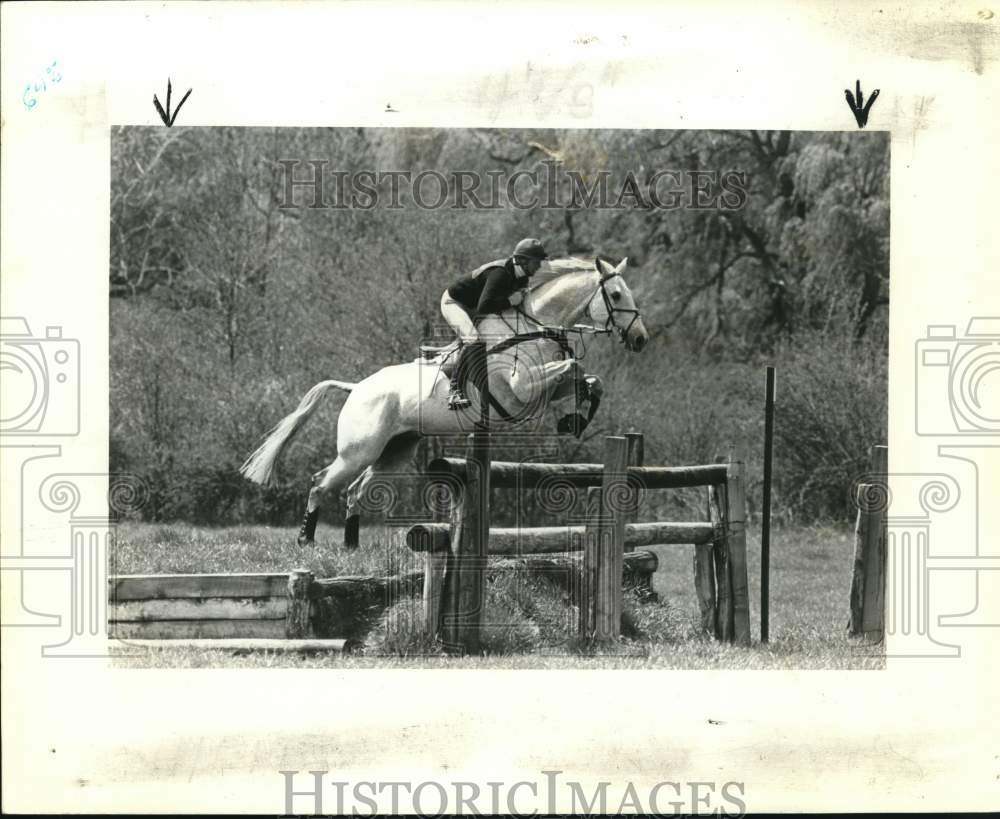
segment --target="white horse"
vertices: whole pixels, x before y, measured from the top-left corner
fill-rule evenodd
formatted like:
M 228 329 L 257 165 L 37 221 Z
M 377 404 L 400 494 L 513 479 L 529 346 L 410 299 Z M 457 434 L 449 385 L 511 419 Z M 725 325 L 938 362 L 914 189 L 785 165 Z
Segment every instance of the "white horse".
M 298 542 L 312 543 L 320 507 L 327 498 L 349 486 L 355 499 L 374 474 L 400 471 L 412 457 L 420 436 L 467 433 L 480 416 L 480 406 L 470 390 L 473 406 L 460 412 L 448 409 L 449 380 L 443 365 L 448 353 L 431 360 L 422 359 L 385 367 L 356 384 L 333 380 L 323 381 L 308 391 L 295 411 L 279 422 L 239 471 L 251 481 L 265 485 L 272 483 L 281 454 L 331 388 L 351 392 L 337 419 L 337 458 L 315 476 Z M 529 339 L 490 354 L 487 365 L 490 393 L 506 413 L 490 412 L 491 429 L 511 428 L 537 415 L 550 401 L 573 395 L 573 379 L 563 377 L 579 365 L 555 339 L 529 336 L 543 328 L 571 328 L 586 315 L 599 330 L 616 331 L 627 348 L 635 353 L 643 349 L 649 338 L 633 297 L 622 276 L 628 259 L 613 267 L 600 260 L 555 259 L 536 274 L 532 290 L 521 305 L 483 318 L 478 324 L 480 335 L 490 345 L 528 333 Z

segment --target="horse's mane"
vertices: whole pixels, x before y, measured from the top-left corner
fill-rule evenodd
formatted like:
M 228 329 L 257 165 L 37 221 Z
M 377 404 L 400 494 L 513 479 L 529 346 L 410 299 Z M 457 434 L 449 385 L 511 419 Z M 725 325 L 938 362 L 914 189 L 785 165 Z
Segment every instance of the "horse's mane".
M 566 276 L 575 274 L 595 272 L 595 260 L 590 260 L 573 257 L 567 258 L 551 259 L 532 277 L 531 290 L 535 295 L 541 295 L 547 285 Z

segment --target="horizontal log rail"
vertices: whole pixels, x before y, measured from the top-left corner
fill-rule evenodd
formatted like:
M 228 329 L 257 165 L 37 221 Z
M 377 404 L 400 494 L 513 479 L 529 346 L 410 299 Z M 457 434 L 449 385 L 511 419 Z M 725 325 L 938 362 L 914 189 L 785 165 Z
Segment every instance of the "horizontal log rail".
M 580 488 L 601 486 L 604 471 L 602 464 L 554 464 L 546 463 L 493 461 L 491 465 L 490 482 L 492 487 L 531 489 L 548 482 Z M 674 467 L 636 466 L 626 468 L 627 478 L 631 485 L 649 489 L 669 489 L 710 486 L 726 482 L 728 471 L 727 464 L 702 465 Z M 431 461 L 428 467 L 429 476 L 444 475 L 467 480 L 466 460 L 457 458 L 439 458 Z
M 489 554 L 494 555 L 540 554 L 583 551 L 586 526 L 570 526 L 503 528 L 491 528 L 489 535 Z M 710 542 L 715 534 L 712 524 L 707 522 L 655 522 L 625 524 L 625 541 L 628 549 L 657 545 L 700 544 Z M 418 524 L 410 527 L 405 535 L 408 548 L 417 552 L 445 552 L 450 546 L 450 525 L 442 524 Z

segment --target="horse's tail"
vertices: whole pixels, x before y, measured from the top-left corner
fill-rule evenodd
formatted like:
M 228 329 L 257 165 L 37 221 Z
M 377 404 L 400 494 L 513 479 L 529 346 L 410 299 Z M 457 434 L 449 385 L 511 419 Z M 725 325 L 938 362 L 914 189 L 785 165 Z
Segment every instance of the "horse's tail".
M 273 483 L 277 464 L 290 441 L 311 416 L 326 393 L 332 388 L 338 388 L 349 392 L 357 385 L 334 380 L 327 380 L 317 384 L 308 391 L 297 408 L 274 427 L 263 442 L 247 459 L 240 469 L 240 473 L 251 481 L 265 486 Z

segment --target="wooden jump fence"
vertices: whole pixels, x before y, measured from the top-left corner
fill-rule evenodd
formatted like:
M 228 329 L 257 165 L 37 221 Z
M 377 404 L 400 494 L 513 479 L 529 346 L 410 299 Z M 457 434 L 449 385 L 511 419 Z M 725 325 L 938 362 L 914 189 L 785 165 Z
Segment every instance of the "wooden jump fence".
M 656 555 L 639 547 L 676 544 L 694 545 L 694 580 L 703 629 L 722 641 L 750 645 L 749 599 L 746 556 L 744 471 L 740 462 L 674 467 L 645 466 L 642 434 L 606 437 L 603 464 L 512 463 L 492 460 L 488 412 L 488 383 L 479 378 L 481 417 L 464 457 L 433 460 L 428 469 L 458 487 L 449 525 L 421 524 L 407 531 L 407 545 L 424 556 L 425 570 L 391 578 L 341 577 L 317 580 L 305 569 L 290 574 L 130 576 L 109 578 L 109 636 L 135 643 L 347 651 L 353 647 L 352 639 L 316 639 L 317 611 L 371 607 L 372 594 L 382 597 L 383 606 L 422 584 L 426 629 L 450 651 L 480 652 L 487 573 L 498 568 L 489 555 L 504 557 L 506 567 L 566 570 L 579 608 L 578 634 L 587 641 L 615 640 L 620 636 L 624 582 L 648 586 L 657 566 Z M 492 487 L 532 490 L 555 478 L 563 486 L 587 489 L 588 508 L 585 525 L 506 529 L 490 527 L 490 495 Z M 706 522 L 633 522 L 640 491 L 690 488 L 706 487 Z M 485 372 L 485 345 L 478 344 L 479 367 L 471 371 Z M 357 538 L 349 529 L 346 546 Z M 555 556 L 578 553 L 581 559 Z
M 355 611 L 379 606 L 420 589 L 423 577 L 421 570 L 394 577 L 350 576 L 316 579 L 308 570 L 299 569 L 287 574 L 204 574 L 119 576 L 109 578 L 109 637 L 135 645 L 298 651 L 352 651 L 359 643 L 351 637 L 317 638 L 316 622 L 322 618 L 325 632 L 348 634 L 353 628 Z
M 749 605 L 746 554 L 743 464 L 729 463 L 681 467 L 642 466 L 642 435 L 606 437 L 603 464 L 565 464 L 492 462 L 488 432 L 471 433 L 466 458 L 442 458 L 431 462 L 428 471 L 458 488 L 449 524 L 417 524 L 407 531 L 407 545 L 425 555 L 424 606 L 426 628 L 450 650 L 474 653 L 480 651 L 486 569 L 490 555 L 526 558 L 532 554 L 582 553 L 582 560 L 571 565 L 579 610 L 578 635 L 588 641 L 614 640 L 620 636 L 624 581 L 648 578 L 656 568 L 656 554 L 633 550 L 652 545 L 691 544 L 695 547 L 694 576 L 703 629 L 725 642 L 750 645 Z M 585 525 L 509 528 L 490 528 L 490 493 L 493 488 L 534 489 L 555 479 L 561 485 L 588 489 L 589 508 Z M 636 523 L 626 520 L 637 512 L 638 491 L 707 487 L 707 521 L 689 523 L 667 522 Z

